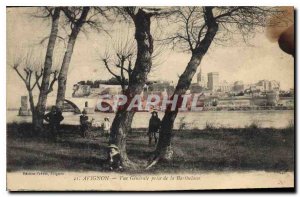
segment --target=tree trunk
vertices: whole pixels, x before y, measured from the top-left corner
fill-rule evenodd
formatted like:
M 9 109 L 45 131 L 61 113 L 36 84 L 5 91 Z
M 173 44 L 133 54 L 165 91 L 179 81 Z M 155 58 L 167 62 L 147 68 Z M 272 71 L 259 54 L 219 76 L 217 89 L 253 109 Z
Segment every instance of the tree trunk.
M 166 158 L 167 150 L 171 145 L 172 129 L 173 131 L 174 122 L 178 113 L 178 108 L 181 106 L 177 105 L 176 106 L 175 111 L 171 111 L 169 107 L 168 106 L 162 121 L 161 126 L 158 143 L 156 149 L 156 153 L 158 154 L 164 159 Z M 196 55 L 192 55 L 192 57 L 187 66 L 184 72 L 180 77 L 173 95 L 178 95 L 178 98 L 179 97 L 184 94 L 189 88 L 193 77 L 197 69 L 197 68 L 200 64 L 203 55 L 195 54 Z
M 32 123 L 34 127 L 35 124 L 37 120 L 37 115 L 35 107 L 34 100 L 32 92 L 32 89 L 31 91 L 29 86 L 27 89 L 28 90 L 29 100 L 30 108 L 32 115 Z M 33 126 L 33 131 L 34 129 L 34 128 Z M 32 132 L 31 134 L 33 134 Z
M 36 108 L 37 117 L 35 122 L 33 122 L 34 128 L 34 130 L 43 130 L 43 117 L 45 112 L 47 100 L 47 94 L 48 96 L 50 78 L 52 71 L 52 61 L 53 53 L 56 41 L 58 30 L 59 21 L 60 15 L 60 8 L 55 8 L 54 12 L 52 16 L 52 25 L 49 39 L 47 49 L 44 66 L 44 70 L 42 80 L 38 102 Z
M 78 35 L 82 27 L 85 22 L 87 15 L 90 9 L 89 7 L 84 7 L 81 15 L 80 19 L 76 22 L 75 23 L 68 41 L 68 43 L 66 51 L 64 55 L 63 63 L 62 64 L 58 78 L 58 88 L 57 93 L 56 106 L 60 109 L 62 109 L 65 98 L 66 87 L 68 71 L 73 51 L 76 41 Z
M 123 164 L 126 167 L 134 168 L 137 166 L 132 162 L 130 161 L 127 155 L 126 148 L 126 140 L 127 134 L 130 129 L 133 117 L 135 112 L 131 111 L 129 112 L 125 110 L 120 110 L 119 112 L 118 110 L 112 124 L 109 143 L 117 145 L 119 149 Z
M 36 118 L 36 113 L 34 112 L 36 112 L 35 108 L 34 101 L 32 93 L 32 91 L 28 89 L 29 100 L 30 108 L 32 115 L 32 122 L 35 122 Z
M 200 64 L 203 57 L 206 53 L 210 46 L 218 30 L 218 25 L 215 21 L 213 17 L 212 8 L 206 7 L 205 15 L 207 27 L 207 31 L 203 39 L 200 43 L 199 47 L 195 48 L 192 52 L 192 56 L 185 70 L 182 74 L 179 79 L 173 95 L 178 95 L 178 98 L 184 94 L 189 88 L 192 80 L 197 69 Z M 171 144 L 172 133 L 174 122 L 176 118 L 178 111 L 179 106 L 177 104 L 175 111 L 170 111 L 168 107 L 163 118 L 161 127 L 160 132 L 159 140 L 156 149 L 154 157 L 154 161 L 159 159 L 163 159 L 167 157 L 168 152 L 167 151 Z
M 76 41 L 77 34 L 73 34 L 73 31 L 69 39 L 66 52 L 65 53 L 63 61 L 58 78 L 58 87 L 57 94 L 56 105 L 60 110 L 61 108 L 62 110 L 65 97 L 66 87 L 67 77 L 69 66 L 71 59 L 73 51 L 74 46 Z
M 131 168 L 137 166 L 132 162 L 130 161 L 127 155 L 126 148 L 126 137 L 131 127 L 133 117 L 135 113 L 134 111 L 128 111 L 126 110 L 131 100 L 135 95 L 139 95 L 142 91 L 145 84 L 147 80 L 147 76 L 151 69 L 152 63 L 151 57 L 153 52 L 153 41 L 152 37 L 150 33 L 150 26 L 151 22 L 150 20 L 151 16 L 146 13 L 140 8 L 138 12 L 133 18 L 135 25 L 135 37 L 137 44 L 137 56 L 134 68 L 130 77 L 129 84 L 125 94 L 128 99 L 127 105 L 123 108 L 117 112 L 112 125 L 110 136 L 110 144 L 116 144 L 119 148 L 124 167 L 128 167 Z

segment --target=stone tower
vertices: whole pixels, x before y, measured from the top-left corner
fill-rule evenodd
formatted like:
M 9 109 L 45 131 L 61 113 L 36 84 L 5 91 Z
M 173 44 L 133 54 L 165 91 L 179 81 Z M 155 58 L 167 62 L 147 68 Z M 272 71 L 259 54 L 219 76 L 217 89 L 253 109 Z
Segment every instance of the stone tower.
M 202 87 L 203 88 L 207 88 L 207 80 L 206 76 L 202 71 L 202 69 L 200 65 L 200 70 L 198 74 L 197 75 L 197 81 L 198 85 Z

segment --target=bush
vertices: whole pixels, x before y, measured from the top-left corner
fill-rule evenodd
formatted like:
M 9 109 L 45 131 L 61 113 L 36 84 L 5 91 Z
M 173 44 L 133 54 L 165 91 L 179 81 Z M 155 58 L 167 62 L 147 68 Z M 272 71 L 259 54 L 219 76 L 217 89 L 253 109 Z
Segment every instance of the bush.
M 245 128 L 250 129 L 259 129 L 261 127 L 261 123 L 257 120 L 254 120 L 250 125 L 246 125 Z
M 294 128 L 294 120 L 290 120 L 288 123 L 288 126 L 287 124 L 286 129 L 290 130 L 294 130 L 295 126 Z
M 181 117 L 179 120 L 179 130 L 183 130 L 187 128 L 187 124 L 185 120 L 185 117 Z
M 208 130 L 213 130 L 217 129 L 216 125 L 214 123 L 210 122 L 206 122 L 206 124 L 205 129 Z

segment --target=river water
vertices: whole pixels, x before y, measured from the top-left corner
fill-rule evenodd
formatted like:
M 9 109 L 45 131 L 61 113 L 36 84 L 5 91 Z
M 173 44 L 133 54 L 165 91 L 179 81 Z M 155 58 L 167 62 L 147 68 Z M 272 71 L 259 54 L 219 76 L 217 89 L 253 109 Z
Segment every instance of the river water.
M 175 123 L 174 128 L 177 129 L 184 122 L 187 128 L 196 128 L 201 129 L 205 128 L 207 123 L 211 124 L 216 127 L 242 128 L 247 126 L 254 122 L 263 128 L 273 127 L 274 128 L 282 128 L 288 126 L 291 121 L 294 121 L 294 110 L 271 110 L 269 111 L 216 111 L 194 112 L 180 112 L 177 117 Z M 147 128 L 149 120 L 152 115 L 148 112 L 137 112 L 134 117 L 132 125 L 133 128 Z M 25 117 L 17 116 L 18 112 L 16 111 L 7 111 L 7 122 L 31 122 L 31 117 L 29 116 Z M 65 124 L 70 124 L 79 125 L 79 115 L 68 112 L 62 114 L 65 118 L 62 123 Z M 107 113 L 97 112 L 94 114 L 89 114 L 90 119 L 93 117 L 97 122 L 101 123 L 104 119 L 104 117 L 109 117 L 111 121 L 113 120 L 115 113 Z M 162 118 L 164 114 L 163 112 L 159 112 L 159 117 Z

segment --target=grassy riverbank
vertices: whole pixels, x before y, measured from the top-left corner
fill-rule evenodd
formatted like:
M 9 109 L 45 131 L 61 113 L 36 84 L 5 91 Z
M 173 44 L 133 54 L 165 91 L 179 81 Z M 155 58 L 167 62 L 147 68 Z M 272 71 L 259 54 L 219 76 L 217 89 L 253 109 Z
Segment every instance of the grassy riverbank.
M 293 125 L 284 129 L 260 128 L 255 125 L 251 124 L 246 128 L 235 129 L 227 128 L 216 128 L 212 125 L 207 125 L 207 128 L 203 130 L 196 129 L 188 130 L 175 130 L 173 138 L 174 156 L 173 161 L 155 166 L 151 171 L 156 172 L 166 172 L 183 171 L 187 172 L 200 171 L 243 171 L 254 170 L 277 171 L 294 171 L 294 129 Z M 29 132 L 31 127 L 28 123 L 19 124 L 13 123 L 7 125 L 7 171 L 26 170 L 83 171 L 107 171 L 106 158 L 106 153 L 107 139 L 96 132 L 89 138 L 80 138 L 78 126 L 66 125 L 62 125 L 61 135 L 55 141 L 42 137 L 32 137 Z M 128 153 L 130 158 L 134 161 L 145 165 L 155 146 L 148 146 L 148 139 L 146 133 L 146 129 L 134 129 L 128 136 Z

